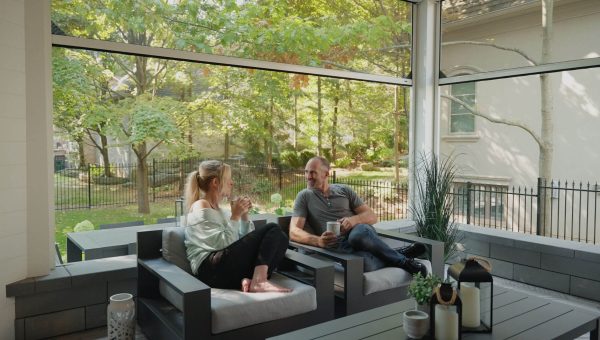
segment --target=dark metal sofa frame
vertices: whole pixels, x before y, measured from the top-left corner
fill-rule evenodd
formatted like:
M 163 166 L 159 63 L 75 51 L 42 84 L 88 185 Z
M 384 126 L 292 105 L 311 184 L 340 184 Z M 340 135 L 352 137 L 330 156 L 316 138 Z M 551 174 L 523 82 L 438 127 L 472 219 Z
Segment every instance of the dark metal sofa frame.
M 302 281 L 315 287 L 317 296 L 317 310 L 294 316 L 244 327 L 217 334 L 211 334 L 211 296 L 209 287 L 189 273 L 164 259 L 161 254 L 162 240 L 162 230 L 138 232 L 138 291 L 137 312 L 138 324 L 146 336 L 151 339 L 261 339 L 306 327 L 333 319 L 334 313 L 333 280 L 333 268 L 330 263 L 288 250 L 279 273 Z M 159 284 L 161 280 L 179 294 L 183 302 L 183 311 L 179 310 L 160 295 Z M 292 275 L 298 265 L 306 269 L 312 274 Z
M 325 258 L 341 264 L 344 270 L 344 291 L 335 293 L 335 313 L 337 318 L 406 299 L 408 287 L 399 287 L 364 295 L 363 264 L 363 258 L 352 254 L 344 254 L 317 247 L 307 245 L 294 242 L 290 242 L 291 249 L 305 253 L 317 254 L 321 258 Z M 399 232 L 381 231 L 377 232 L 385 241 L 393 243 L 408 243 L 421 242 L 427 246 L 433 274 L 443 278 L 444 272 L 444 244 L 441 242 Z M 290 216 L 279 217 L 278 223 L 282 226 L 283 230 L 289 233 Z

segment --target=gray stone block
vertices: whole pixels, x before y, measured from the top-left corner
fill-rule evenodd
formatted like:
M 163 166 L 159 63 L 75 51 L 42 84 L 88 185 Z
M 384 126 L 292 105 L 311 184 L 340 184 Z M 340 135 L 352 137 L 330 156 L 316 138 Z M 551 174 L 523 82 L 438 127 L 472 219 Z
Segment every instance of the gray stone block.
M 107 303 L 107 293 L 106 283 L 96 284 L 83 287 L 74 287 L 64 290 L 48 292 L 25 296 L 17 296 L 15 299 L 15 317 L 19 318 L 71 309 L 83 306 L 103 303 Z
M 119 293 L 129 293 L 133 295 L 133 296 L 137 296 L 137 279 L 126 279 L 128 280 L 110 281 L 108 282 L 107 295 L 108 298 L 113 295 Z
M 36 293 L 52 291 L 57 290 L 71 288 L 71 277 L 68 271 L 62 266 L 57 266 L 47 275 L 34 278 L 35 282 L 35 289 Z
M 100 327 L 106 325 L 107 321 L 107 303 L 103 303 L 105 304 L 101 304 L 90 306 L 85 306 L 85 328 L 88 329 Z
M 60 335 L 85 330 L 85 313 L 84 308 L 76 308 L 53 313 L 52 313 L 25 318 L 25 339 L 38 339 L 56 336 Z
M 487 258 L 490 262 L 492 266 L 492 270 L 491 272 L 493 276 L 496 276 L 512 280 L 513 278 L 514 268 L 514 264 L 509 262 L 504 261 L 495 259 Z
M 108 258 L 72 263 L 65 265 L 66 270 L 70 273 L 73 287 L 82 287 L 102 281 L 105 282 L 113 280 L 120 280 L 137 277 L 137 260 L 135 255 L 129 255 L 118 257 Z
M 487 241 L 491 243 L 491 244 L 495 244 L 504 246 L 509 247 L 514 247 L 515 241 L 514 239 L 501 236 L 493 235 L 489 235 L 487 239 Z
M 542 254 L 541 261 L 541 268 L 544 269 L 593 280 L 600 281 L 600 263 L 592 262 L 574 258 L 567 258 L 559 256 L 544 254 Z
M 570 294 L 575 296 L 579 296 L 585 298 L 596 301 L 600 301 L 600 282 L 576 277 L 571 277 L 571 290 Z
M 549 289 L 565 293 L 569 293 L 570 287 L 570 279 L 568 275 L 558 273 L 536 268 L 514 264 L 514 280 L 532 285 Z
M 33 294 L 35 291 L 35 280 L 32 278 L 28 278 L 6 285 L 6 297 L 13 297 Z
M 492 243 L 490 251 L 490 257 L 501 260 L 518 264 L 539 268 L 540 266 L 540 253 L 538 252 L 528 250 L 519 248 L 509 247 Z
M 537 251 L 541 253 L 566 257 L 574 257 L 575 250 L 571 248 L 562 247 L 558 246 L 548 245 L 516 240 L 515 243 L 515 247 L 519 248 L 526 249 L 533 251 Z
M 15 329 L 15 340 L 24 340 L 25 338 L 24 323 L 24 319 L 15 319 L 14 325 Z
M 580 259 L 592 262 L 599 263 L 600 263 L 600 251 L 599 253 L 586 251 L 575 250 L 575 254 L 574 257 Z
M 461 241 L 465 247 L 467 252 L 478 255 L 486 257 L 490 257 L 490 243 L 482 240 L 469 238 L 465 238 Z

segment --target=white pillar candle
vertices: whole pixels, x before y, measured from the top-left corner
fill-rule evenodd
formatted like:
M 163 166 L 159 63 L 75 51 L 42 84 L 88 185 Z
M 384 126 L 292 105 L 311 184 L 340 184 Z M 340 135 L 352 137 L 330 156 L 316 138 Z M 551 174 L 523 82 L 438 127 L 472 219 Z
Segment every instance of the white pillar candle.
M 462 283 L 459 291 L 462 304 L 462 326 L 469 327 L 480 327 L 480 289 L 470 284 Z
M 458 327 L 459 319 L 457 311 L 455 306 L 438 305 L 435 306 L 435 338 L 439 340 L 458 340 Z

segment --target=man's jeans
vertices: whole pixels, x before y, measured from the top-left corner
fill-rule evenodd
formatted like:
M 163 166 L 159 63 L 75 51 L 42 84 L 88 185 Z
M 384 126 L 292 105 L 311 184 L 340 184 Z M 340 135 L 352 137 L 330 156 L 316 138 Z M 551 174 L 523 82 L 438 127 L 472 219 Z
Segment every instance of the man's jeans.
M 348 234 L 338 237 L 338 246 L 332 250 L 343 253 L 349 253 L 360 256 L 364 258 L 364 271 L 367 272 L 377 270 L 389 266 L 393 266 L 398 267 L 404 264 L 406 257 L 390 247 L 380 239 L 375 230 L 371 225 L 365 224 L 358 224 Z

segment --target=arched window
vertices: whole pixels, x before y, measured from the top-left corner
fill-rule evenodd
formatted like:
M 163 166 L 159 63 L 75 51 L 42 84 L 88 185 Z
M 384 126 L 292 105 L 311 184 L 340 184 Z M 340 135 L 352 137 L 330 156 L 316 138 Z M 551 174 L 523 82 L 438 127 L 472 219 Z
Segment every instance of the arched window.
M 450 133 L 471 133 L 475 132 L 475 126 L 474 124 L 475 116 L 462 105 L 452 100 L 451 106 L 450 125 Z M 471 82 L 469 83 L 451 84 L 451 95 L 456 98 L 466 103 L 471 107 L 475 107 L 476 99 L 475 82 Z

